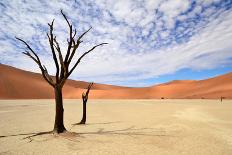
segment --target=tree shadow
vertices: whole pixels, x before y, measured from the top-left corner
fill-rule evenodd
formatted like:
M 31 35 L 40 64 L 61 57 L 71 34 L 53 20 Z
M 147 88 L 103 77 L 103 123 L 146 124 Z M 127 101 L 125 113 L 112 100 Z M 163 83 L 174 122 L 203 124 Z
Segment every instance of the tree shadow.
M 30 141 L 29 142 L 33 141 L 32 140 L 32 137 L 40 136 L 41 135 L 51 134 L 54 132 L 52 131 L 47 131 L 43 132 L 39 132 L 25 133 L 18 134 L 6 135 L 0 136 L 0 138 L 14 137 L 21 136 L 27 136 L 23 138 L 21 139 L 29 139 Z
M 73 126 L 78 125 L 99 125 L 104 124 L 102 125 L 107 124 L 111 124 L 120 123 L 122 121 L 116 121 L 112 122 L 108 122 L 96 123 L 84 123 L 86 124 L 76 123 L 72 124 Z
M 105 130 L 105 128 L 99 128 L 98 131 L 90 132 L 81 132 L 77 134 L 82 135 L 93 135 L 91 134 L 98 135 L 117 135 L 134 136 L 161 136 L 159 137 L 167 136 L 171 136 L 173 135 L 169 135 L 163 130 L 156 130 L 153 128 L 135 128 L 135 126 L 132 126 L 124 129 L 110 130 Z
M 73 137 L 80 136 L 78 133 L 66 131 L 63 133 L 58 133 L 60 134 L 53 132 L 55 131 L 47 131 L 43 132 L 38 132 L 26 133 L 18 134 L 6 135 L 0 136 L 0 138 L 14 137 L 21 136 L 27 136 L 21 139 L 23 140 L 28 139 L 29 139 L 29 142 L 31 142 L 35 139 L 32 138 L 39 136 L 46 135 L 53 135 L 55 137 L 62 137 L 69 140 L 74 141 L 74 140 L 69 138 Z M 47 138 L 46 140 L 42 140 L 44 141 L 48 140 Z
M 39 132 L 25 133 L 9 135 L 6 135 L 0 136 L 0 138 L 14 137 L 19 136 L 27 136 L 21 139 L 23 140 L 28 139 L 29 139 L 29 143 L 33 141 L 35 137 L 45 135 L 53 135 L 54 138 L 61 137 L 68 140 L 76 142 L 81 142 L 75 138 L 79 137 L 84 138 L 85 138 L 84 135 L 118 135 L 134 137 L 134 138 L 137 136 L 142 136 L 169 137 L 174 135 L 169 135 L 163 130 L 158 130 L 154 128 L 135 128 L 135 126 L 132 126 L 124 129 L 108 130 L 107 130 L 104 128 L 100 128 L 96 131 L 90 132 L 82 132 L 76 133 L 78 132 L 65 131 L 67 132 L 57 134 L 52 131 Z M 42 140 L 44 141 L 48 140 L 47 138 L 46 140 Z

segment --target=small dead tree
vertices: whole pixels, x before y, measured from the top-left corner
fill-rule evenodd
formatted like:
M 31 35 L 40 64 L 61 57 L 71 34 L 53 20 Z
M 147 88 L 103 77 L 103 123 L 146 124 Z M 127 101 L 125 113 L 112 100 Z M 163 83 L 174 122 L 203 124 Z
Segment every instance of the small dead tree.
M 91 88 L 93 84 L 94 83 L 90 83 L 88 87 L 86 92 L 83 92 L 82 96 L 83 108 L 83 112 L 82 121 L 81 119 L 80 123 L 77 124 L 85 124 L 86 122 L 86 105 L 88 100 L 88 96 Z
M 49 33 L 47 33 L 47 35 L 53 58 L 56 68 L 56 73 L 54 78 L 52 78 L 51 74 L 50 76 L 47 69 L 42 63 L 39 57 L 36 53 L 27 42 L 22 39 L 16 37 L 16 39 L 20 41 L 26 45 L 27 49 L 23 54 L 24 54 L 31 58 L 39 67 L 42 73 L 42 75 L 45 80 L 49 85 L 53 87 L 55 96 L 56 111 L 55 116 L 55 120 L 53 132 L 56 133 L 61 133 L 65 131 L 66 131 L 66 129 L 63 122 L 63 115 L 64 111 L 63 106 L 62 89 L 65 83 L 68 78 L 84 57 L 92 51 L 97 47 L 108 43 L 102 43 L 94 46 L 90 49 L 82 54 L 75 62 L 73 66 L 70 69 L 70 63 L 71 63 L 76 52 L 80 44 L 83 42 L 82 39 L 86 33 L 90 31 L 91 28 L 90 28 L 78 37 L 76 36 L 77 32 L 73 27 L 73 26 L 69 21 L 65 14 L 64 14 L 62 10 L 61 9 L 61 13 L 66 22 L 67 22 L 69 31 L 69 36 L 67 40 L 67 49 L 65 57 L 62 56 L 62 52 L 59 44 L 53 31 L 54 27 L 54 20 L 50 23 L 48 23 L 49 29 Z
M 223 99 L 227 98 L 226 97 L 222 97 L 222 95 L 220 99 L 222 103 Z

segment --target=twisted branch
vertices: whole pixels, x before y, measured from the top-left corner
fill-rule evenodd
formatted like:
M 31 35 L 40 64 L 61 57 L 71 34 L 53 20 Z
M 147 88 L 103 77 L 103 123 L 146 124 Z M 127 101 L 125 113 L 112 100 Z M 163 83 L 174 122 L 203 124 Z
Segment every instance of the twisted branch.
M 50 75 L 49 75 L 47 70 L 45 66 L 43 66 L 38 56 L 30 46 L 27 42 L 21 39 L 16 37 L 16 39 L 24 43 L 30 51 L 25 50 L 27 51 L 23 52 L 21 52 L 31 58 L 39 67 L 42 73 L 43 78 L 52 86 L 53 86 L 54 88 L 55 84 L 52 79 Z

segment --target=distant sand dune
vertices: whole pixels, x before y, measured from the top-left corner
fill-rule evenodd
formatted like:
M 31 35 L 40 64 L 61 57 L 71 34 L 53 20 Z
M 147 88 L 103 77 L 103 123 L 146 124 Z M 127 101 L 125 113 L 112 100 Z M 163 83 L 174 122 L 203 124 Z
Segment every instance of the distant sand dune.
M 162 84 L 156 85 L 150 87 L 138 88 L 132 88 L 101 84 L 94 84 L 94 85 L 90 94 L 90 98 L 101 99 L 159 99 L 161 98 L 178 99 L 186 98 L 191 99 L 198 99 L 202 98 L 209 99 L 217 99 L 222 96 L 226 98 L 232 98 L 232 73 L 204 80 L 194 81 L 196 80 L 177 80 Z M 0 99 L 46 99 L 53 98 L 53 91 L 51 87 L 43 80 L 40 74 L 30 72 L 22 70 L 12 67 L 0 64 Z M 81 98 L 82 93 L 89 83 L 81 81 L 68 80 L 63 90 L 64 98 Z

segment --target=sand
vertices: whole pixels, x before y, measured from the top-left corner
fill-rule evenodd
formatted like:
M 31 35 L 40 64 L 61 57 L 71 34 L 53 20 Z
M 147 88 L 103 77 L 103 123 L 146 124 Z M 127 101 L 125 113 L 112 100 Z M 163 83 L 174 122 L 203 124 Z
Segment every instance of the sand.
M 89 100 L 87 108 L 87 125 L 72 126 L 71 124 L 76 123 L 81 119 L 82 108 L 80 100 L 64 100 L 65 116 L 65 125 L 68 130 L 72 132 L 60 135 L 43 135 L 28 139 L 23 138 L 34 133 L 49 131 L 53 128 L 54 114 L 54 107 L 53 100 L 0 100 L 0 154 L 60 154 L 91 154 L 95 155 L 114 154 L 138 155 L 145 154 L 149 155 L 153 154 L 172 155 L 228 155 L 232 154 L 232 101 L 225 99 L 222 103 L 218 100 Z

